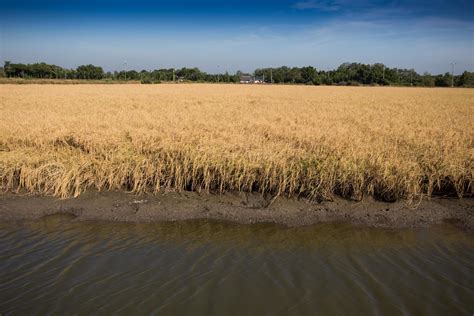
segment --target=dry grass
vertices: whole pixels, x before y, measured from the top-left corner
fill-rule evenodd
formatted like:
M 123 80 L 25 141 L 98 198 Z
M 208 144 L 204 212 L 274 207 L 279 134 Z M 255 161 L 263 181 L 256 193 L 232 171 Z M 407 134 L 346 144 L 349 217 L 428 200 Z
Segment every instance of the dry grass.
M 202 190 L 214 192 L 240 191 L 255 191 L 288 196 L 303 196 L 315 199 L 331 199 L 335 194 L 360 200 L 364 194 L 387 200 L 402 198 L 411 199 L 440 194 L 472 195 L 473 189 L 473 125 L 474 89 L 385 88 L 217 85 L 195 84 L 191 85 L 102 85 L 36 86 L 0 85 L 0 173 L 1 187 L 4 191 L 21 190 L 65 197 L 76 196 L 88 188 L 102 190 L 126 190 L 138 193 L 168 190 Z

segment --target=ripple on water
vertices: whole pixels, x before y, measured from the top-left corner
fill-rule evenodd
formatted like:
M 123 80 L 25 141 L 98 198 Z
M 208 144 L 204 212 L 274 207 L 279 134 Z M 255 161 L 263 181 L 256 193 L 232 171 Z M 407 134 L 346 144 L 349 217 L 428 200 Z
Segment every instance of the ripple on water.
M 344 224 L 324 224 L 307 227 L 289 228 L 266 224 L 242 225 L 210 221 L 173 222 L 149 224 L 78 222 L 66 216 L 53 216 L 39 221 L 16 223 L 0 223 L 0 312 L 19 314 L 43 313 L 66 314 L 71 312 L 86 314 L 94 312 L 106 315 L 114 312 L 120 314 L 236 314 L 328 314 L 338 313 L 351 314 L 470 314 L 474 305 L 474 238 L 448 226 L 425 229 L 386 230 L 356 227 Z

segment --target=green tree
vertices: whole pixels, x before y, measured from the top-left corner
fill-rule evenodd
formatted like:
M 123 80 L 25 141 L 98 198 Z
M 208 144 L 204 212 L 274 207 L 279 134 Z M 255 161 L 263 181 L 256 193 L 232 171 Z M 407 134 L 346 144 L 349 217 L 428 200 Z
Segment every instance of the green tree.
M 435 77 L 435 86 L 440 87 L 447 87 L 451 85 L 451 75 L 448 73 L 443 74 L 445 75 L 439 75 Z
M 96 66 L 95 66 L 91 64 L 87 65 L 82 65 L 76 68 L 77 76 L 77 78 L 82 79 L 102 79 L 104 75 L 104 71 L 103 71 L 102 67 Z
M 474 72 L 472 72 L 464 71 L 457 81 L 457 86 L 468 87 L 474 87 Z
M 435 79 L 429 73 L 425 72 L 422 77 L 422 85 L 428 87 L 434 87 L 435 85 Z

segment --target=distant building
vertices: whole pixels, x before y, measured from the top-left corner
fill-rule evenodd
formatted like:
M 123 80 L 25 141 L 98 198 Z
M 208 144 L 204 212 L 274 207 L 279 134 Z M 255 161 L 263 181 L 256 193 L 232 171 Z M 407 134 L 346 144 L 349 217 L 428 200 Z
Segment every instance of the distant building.
M 264 83 L 264 77 L 262 76 L 240 75 L 240 83 L 249 84 L 260 84 Z
M 249 84 L 249 83 L 253 83 L 253 77 L 249 75 L 241 75 L 240 78 L 240 83 Z

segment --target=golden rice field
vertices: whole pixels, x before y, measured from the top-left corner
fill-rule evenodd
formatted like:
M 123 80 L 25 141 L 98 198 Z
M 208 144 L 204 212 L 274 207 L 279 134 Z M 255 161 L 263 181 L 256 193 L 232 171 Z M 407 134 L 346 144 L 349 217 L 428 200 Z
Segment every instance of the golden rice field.
M 122 190 L 136 193 L 190 190 L 215 192 L 252 191 L 288 196 L 300 196 L 320 200 L 341 196 L 357 199 L 367 195 L 386 200 L 402 198 L 412 200 L 435 194 L 472 195 L 474 162 L 474 89 L 449 89 L 350 87 L 277 86 L 197 84 L 159 85 L 0 85 L 0 178 L 2 191 L 31 192 L 65 197 L 76 196 L 87 190 Z

